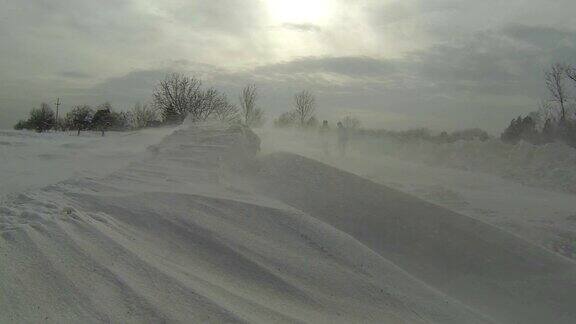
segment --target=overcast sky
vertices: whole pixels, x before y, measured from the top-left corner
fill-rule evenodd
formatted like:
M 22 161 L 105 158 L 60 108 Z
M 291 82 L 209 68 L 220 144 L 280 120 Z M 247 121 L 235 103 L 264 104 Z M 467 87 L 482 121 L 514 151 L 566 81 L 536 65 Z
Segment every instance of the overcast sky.
M 179 71 L 200 77 L 208 84 L 219 87 L 235 98 L 241 86 L 247 83 L 257 83 L 261 93 L 260 105 L 267 110 L 269 119 L 290 108 L 293 93 L 305 88 L 317 94 L 319 117 L 332 119 L 349 114 L 359 117 L 366 126 L 399 129 L 415 127 L 446 128 L 481 127 L 493 132 L 499 131 L 513 116 L 537 109 L 538 101 L 546 98 L 542 78 L 543 70 L 555 61 L 576 63 L 576 0 L 216 0 L 0 0 L 0 127 L 9 127 L 42 101 L 53 102 L 61 96 L 65 111 L 75 104 L 109 101 L 119 109 L 125 109 L 137 101 L 149 100 L 154 83 L 169 71 Z

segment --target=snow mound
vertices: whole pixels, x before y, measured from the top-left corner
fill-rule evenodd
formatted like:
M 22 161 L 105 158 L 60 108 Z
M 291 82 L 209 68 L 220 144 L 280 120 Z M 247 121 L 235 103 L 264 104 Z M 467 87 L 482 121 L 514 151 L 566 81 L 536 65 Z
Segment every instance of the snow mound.
M 437 290 L 498 322 L 511 323 L 570 323 L 576 320 L 576 292 L 576 266 L 573 262 L 515 236 L 498 228 L 437 206 L 346 172 L 300 156 L 286 153 L 275 153 L 262 158 L 255 186 L 260 193 L 279 200 L 353 237 L 376 253 Z
M 246 128 L 217 125 L 192 125 L 176 131 L 149 149 L 146 157 L 102 178 L 75 178 L 37 190 L 16 195 L 0 206 L 0 323 L 45 322 L 90 322 L 155 323 L 169 322 L 342 323 L 433 323 L 538 322 L 570 323 L 576 321 L 576 272 L 572 263 L 496 229 L 361 178 L 296 155 L 276 154 L 255 159 L 260 141 Z

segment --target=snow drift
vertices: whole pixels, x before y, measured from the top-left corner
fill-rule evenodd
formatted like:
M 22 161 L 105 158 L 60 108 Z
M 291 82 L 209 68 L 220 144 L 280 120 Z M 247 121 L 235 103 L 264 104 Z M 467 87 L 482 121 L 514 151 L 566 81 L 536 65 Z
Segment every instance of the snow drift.
M 572 292 L 576 287 L 576 268 L 574 263 L 490 225 L 417 199 L 411 196 L 339 170 L 292 154 L 274 154 L 264 158 L 260 167 L 256 185 L 262 193 L 280 200 L 352 236 L 383 257 L 435 288 L 499 322 L 512 323 L 526 323 L 573 322 L 576 315 L 574 310 L 576 293 Z
M 259 140 L 247 129 L 217 125 L 196 125 L 176 131 L 151 148 L 146 157 L 104 177 L 75 178 L 37 190 L 18 194 L 0 205 L 0 322 L 151 322 L 221 322 L 460 323 L 508 322 L 513 323 L 571 323 L 576 321 L 576 269 L 573 263 L 498 229 L 323 164 L 292 154 L 275 154 L 255 158 Z
M 356 137 L 351 143 L 347 155 L 342 158 L 337 152 L 334 134 L 332 143 L 328 142 L 328 151 L 316 132 L 301 132 L 272 129 L 260 130 L 261 137 L 266 139 L 263 143 L 263 151 L 268 153 L 280 151 L 289 152 L 308 157 L 361 176 L 386 186 L 391 187 L 461 214 L 466 215 L 513 233 L 537 245 L 576 260 L 576 202 L 574 195 L 566 191 L 573 172 L 573 164 L 569 157 L 576 151 L 559 143 L 539 147 L 524 143 L 510 145 L 497 141 L 463 141 L 455 143 L 433 143 L 428 141 L 363 138 Z

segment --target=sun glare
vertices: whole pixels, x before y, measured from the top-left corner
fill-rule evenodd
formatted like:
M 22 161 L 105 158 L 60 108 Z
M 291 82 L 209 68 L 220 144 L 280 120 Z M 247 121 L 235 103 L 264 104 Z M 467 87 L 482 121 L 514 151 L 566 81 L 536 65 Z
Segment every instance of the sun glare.
M 267 0 L 270 16 L 275 23 L 314 24 L 321 24 L 326 22 L 330 15 L 331 7 L 331 0 Z

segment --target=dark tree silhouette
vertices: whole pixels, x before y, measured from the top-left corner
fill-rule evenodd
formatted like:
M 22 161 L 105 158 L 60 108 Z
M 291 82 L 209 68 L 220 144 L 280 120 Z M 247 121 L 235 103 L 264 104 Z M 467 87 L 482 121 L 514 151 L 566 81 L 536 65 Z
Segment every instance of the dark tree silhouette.
M 165 123 L 172 124 L 181 123 L 190 114 L 194 120 L 198 120 L 205 113 L 202 108 L 202 103 L 201 81 L 195 78 L 182 75 L 182 74 L 175 73 L 169 75 L 156 86 L 153 93 L 153 101 L 155 106 L 160 112 Z
M 99 108 L 93 116 L 91 120 L 91 125 L 93 129 L 100 131 L 102 136 L 104 136 L 106 131 L 112 126 L 113 121 L 112 108 L 109 103 L 106 103 L 99 107 Z
M 79 137 L 81 131 L 90 129 L 91 124 L 93 115 L 94 115 L 93 109 L 87 105 L 83 105 L 81 106 L 77 106 L 73 108 L 73 110 L 68 113 L 66 118 L 69 125 L 71 129 L 76 130 Z
M 47 103 L 42 103 L 40 107 L 34 109 L 30 112 L 30 116 L 27 122 L 28 127 L 37 131 L 38 132 L 43 132 L 51 129 L 55 126 L 56 122 L 55 114 L 51 107 Z
M 225 94 L 220 93 L 213 97 L 212 98 L 213 102 L 212 104 L 214 111 L 214 117 L 219 121 L 226 123 L 232 124 L 240 122 L 240 117 L 238 107 L 230 102 Z
M 264 114 L 263 110 L 257 107 L 256 103 L 258 96 L 257 87 L 253 84 L 247 86 L 243 89 L 239 99 L 240 99 L 240 106 L 242 117 L 242 121 L 246 126 L 251 127 L 256 127 L 260 126 L 264 124 Z
M 312 93 L 306 90 L 305 90 L 295 95 L 294 100 L 296 117 L 300 127 L 306 127 L 309 123 L 312 118 L 314 118 L 315 112 L 315 99 Z
M 565 76 L 566 66 L 559 63 L 556 63 L 551 66 L 550 70 L 545 73 L 545 78 L 546 84 L 551 96 L 552 101 L 556 102 L 559 104 L 561 112 L 561 122 L 566 122 L 566 104 L 568 100 L 568 93 L 564 82 Z

